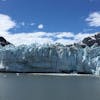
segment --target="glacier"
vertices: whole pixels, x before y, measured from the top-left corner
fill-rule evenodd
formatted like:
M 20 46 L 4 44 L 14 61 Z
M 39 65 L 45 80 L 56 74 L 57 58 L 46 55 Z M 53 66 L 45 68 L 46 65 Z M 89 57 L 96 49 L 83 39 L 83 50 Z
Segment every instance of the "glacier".
M 100 74 L 100 46 L 96 46 L 94 45 L 91 47 L 87 46 L 84 48 L 79 44 L 67 45 L 65 46 L 61 44 L 45 44 L 43 45 L 35 44 L 36 43 L 29 45 L 23 45 L 17 46 L 9 45 L 3 46 L 5 47 L 0 46 L 0 70 L 3 71 L 21 72 L 54 72 L 63 73 L 61 72 L 68 73 L 86 73 L 98 75 Z

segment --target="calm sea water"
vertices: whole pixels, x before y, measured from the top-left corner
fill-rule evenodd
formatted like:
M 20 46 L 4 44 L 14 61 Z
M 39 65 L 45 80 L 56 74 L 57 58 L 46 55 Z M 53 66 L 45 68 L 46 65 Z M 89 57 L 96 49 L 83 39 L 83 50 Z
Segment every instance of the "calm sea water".
M 0 76 L 0 100 L 100 100 L 100 77 L 93 76 L 87 75 L 74 75 L 54 74 L 53 75 L 47 74 L 12 74 L 8 73 L 5 74 L 1 73 Z

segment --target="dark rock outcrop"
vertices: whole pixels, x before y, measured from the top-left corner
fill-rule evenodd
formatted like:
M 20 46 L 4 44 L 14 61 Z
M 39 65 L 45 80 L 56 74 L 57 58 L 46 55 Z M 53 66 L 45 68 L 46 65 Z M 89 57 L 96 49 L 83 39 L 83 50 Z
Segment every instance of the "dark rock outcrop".
M 90 47 L 95 44 L 93 43 L 96 43 L 96 40 L 91 37 L 88 37 L 84 39 L 83 40 L 82 42 L 88 46 Z
M 5 38 L 1 37 L 0 38 L 0 44 L 1 46 L 5 46 L 10 44 L 12 43 L 8 42 Z
M 100 47 L 100 33 L 99 33 L 95 35 L 96 42 Z
M 86 44 L 81 44 L 81 47 L 84 48 L 86 47 Z
M 97 46 L 100 46 L 100 33 L 99 33 L 94 36 L 84 38 L 82 42 L 83 43 L 90 47 L 94 45 L 95 43 L 99 45 Z
M 94 36 L 96 39 L 100 38 L 100 33 L 99 33 Z

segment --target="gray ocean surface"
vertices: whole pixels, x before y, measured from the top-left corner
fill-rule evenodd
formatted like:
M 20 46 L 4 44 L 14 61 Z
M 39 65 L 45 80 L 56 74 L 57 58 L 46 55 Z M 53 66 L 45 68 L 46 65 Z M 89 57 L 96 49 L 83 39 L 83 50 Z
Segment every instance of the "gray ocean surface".
M 4 73 L 0 73 L 0 100 L 100 100 L 100 78 L 99 76 L 85 75 L 76 75 L 58 74 L 34 74 L 36 73 L 26 74 Z

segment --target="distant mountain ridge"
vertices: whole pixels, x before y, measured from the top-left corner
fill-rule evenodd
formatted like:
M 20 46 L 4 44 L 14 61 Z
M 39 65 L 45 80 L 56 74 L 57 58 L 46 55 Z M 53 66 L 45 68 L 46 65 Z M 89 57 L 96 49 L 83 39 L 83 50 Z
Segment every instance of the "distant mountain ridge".
M 87 37 L 83 39 L 81 44 L 79 44 L 83 47 L 89 46 L 90 47 L 94 45 L 94 44 L 98 46 L 100 46 L 100 33 L 98 33 L 93 36 Z M 13 43 L 8 42 L 4 37 L 0 36 L 0 44 L 1 46 L 5 46 Z M 72 45 L 73 45 L 73 44 L 72 43 Z

